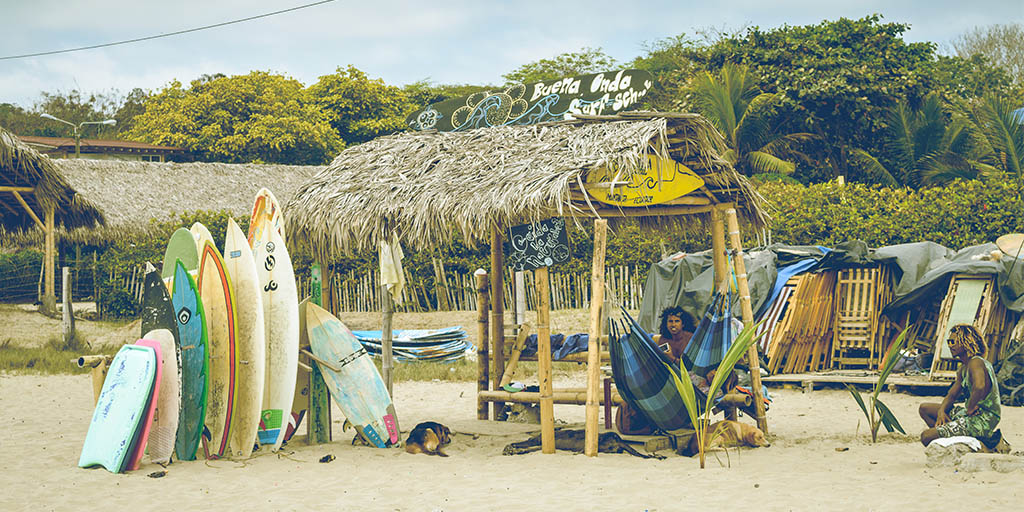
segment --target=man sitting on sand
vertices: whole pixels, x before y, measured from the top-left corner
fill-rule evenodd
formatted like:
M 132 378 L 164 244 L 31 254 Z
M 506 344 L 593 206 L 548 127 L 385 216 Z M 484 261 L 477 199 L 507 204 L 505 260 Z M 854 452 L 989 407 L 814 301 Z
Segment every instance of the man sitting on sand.
M 993 368 L 990 362 L 982 357 L 986 349 L 984 340 L 973 325 L 962 324 L 951 327 L 948 345 L 953 356 L 961 361 L 956 377 L 942 403 L 922 403 L 918 412 L 929 428 L 923 431 L 920 438 L 923 445 L 928 446 L 934 439 L 958 436 L 968 436 L 977 438 L 990 449 L 1000 442 L 1001 435 L 996 429 L 1001 417 L 999 391 Z M 965 406 L 953 405 L 965 390 L 968 397 Z

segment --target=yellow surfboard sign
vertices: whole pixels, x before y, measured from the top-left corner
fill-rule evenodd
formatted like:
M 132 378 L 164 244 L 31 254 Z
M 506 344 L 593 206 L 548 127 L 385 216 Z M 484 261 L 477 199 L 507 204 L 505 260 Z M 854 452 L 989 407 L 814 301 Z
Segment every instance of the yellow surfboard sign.
M 620 176 L 616 182 L 616 170 L 607 167 L 593 170 L 588 175 L 584 184 L 587 193 L 598 201 L 613 205 L 631 207 L 642 207 L 664 203 L 683 196 L 698 189 L 704 185 L 704 180 L 687 167 L 671 159 L 648 155 L 650 166 L 644 173 L 636 173 L 627 181 Z

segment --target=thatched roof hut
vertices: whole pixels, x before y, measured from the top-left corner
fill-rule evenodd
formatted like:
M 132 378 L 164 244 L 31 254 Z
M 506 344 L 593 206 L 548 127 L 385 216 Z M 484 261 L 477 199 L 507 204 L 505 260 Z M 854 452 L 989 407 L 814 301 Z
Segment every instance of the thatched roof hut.
M 21 141 L 14 135 L 0 127 L 0 225 L 6 233 L 26 232 L 43 225 L 45 213 L 50 207 L 54 207 L 54 225 L 67 228 L 92 227 L 105 222 L 104 216 L 96 206 L 82 195 L 65 180 L 54 161 L 40 154 Z
M 553 217 L 640 217 L 657 224 L 672 223 L 690 230 L 704 229 L 708 225 L 713 204 L 734 204 L 740 215 L 759 228 L 766 222 L 762 197 L 720 156 L 727 148 L 719 133 L 700 115 L 632 112 L 614 116 L 581 116 L 577 120 L 529 126 L 501 126 L 462 132 L 412 132 L 383 137 L 344 150 L 328 167 L 302 186 L 284 208 L 290 241 L 307 244 L 324 261 L 351 251 L 372 249 L 396 232 L 406 243 L 421 249 L 449 241 L 455 228 L 459 230 L 469 244 L 488 240 L 493 226 L 499 229 Z M 643 208 L 620 208 L 595 202 L 582 189 L 588 172 L 612 164 L 629 174 L 649 167 L 647 155 L 651 153 L 683 163 L 703 178 L 706 185 L 696 192 L 667 204 Z M 697 215 L 679 223 L 680 214 Z
M 101 244 L 114 238 L 145 236 L 150 228 L 152 219 L 159 221 L 171 220 L 186 212 L 227 210 L 238 216 L 248 216 L 255 194 L 263 187 L 270 189 L 282 202 L 287 201 L 298 187 L 322 170 L 325 166 L 303 166 L 268 164 L 184 163 L 166 163 L 104 160 L 67 159 L 54 161 L 68 182 L 103 211 L 107 219 L 107 227 L 96 230 L 76 230 L 60 233 L 60 237 L 70 242 Z

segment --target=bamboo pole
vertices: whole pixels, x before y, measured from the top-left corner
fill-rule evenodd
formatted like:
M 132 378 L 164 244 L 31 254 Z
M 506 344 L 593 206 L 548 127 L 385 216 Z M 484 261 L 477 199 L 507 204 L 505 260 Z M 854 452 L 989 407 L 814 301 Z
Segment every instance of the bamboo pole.
M 51 205 L 46 207 L 45 212 L 44 241 L 45 245 L 44 258 L 44 294 L 41 306 L 44 313 L 50 315 L 56 313 L 55 282 L 54 284 L 55 272 L 54 266 L 55 252 L 54 229 L 54 218 L 55 216 L 54 207 Z
M 516 340 L 511 352 L 509 361 L 506 367 L 497 389 L 502 389 L 511 382 L 511 379 L 520 359 L 520 357 L 530 330 L 528 324 L 520 324 Z
M 490 281 L 491 299 L 491 317 L 490 321 L 492 358 L 494 358 L 494 367 L 491 377 L 494 387 L 498 387 L 505 368 L 504 353 L 504 259 L 502 243 L 502 235 L 496 226 L 492 226 L 490 251 L 491 263 Z M 494 404 L 494 420 L 505 420 L 504 403 L 498 402 Z
M 550 305 L 548 271 L 548 267 L 540 267 L 534 271 L 537 286 L 540 296 L 539 304 L 537 309 L 538 351 L 538 371 L 540 394 L 541 437 L 542 443 L 542 452 L 546 454 L 555 454 L 551 370 L 550 313 Z
M 480 393 L 480 399 L 484 401 L 499 401 L 515 403 L 542 403 L 541 393 L 523 391 L 512 393 L 501 390 L 485 391 Z M 553 391 L 549 399 L 552 403 L 559 404 L 584 405 L 588 404 L 586 396 L 587 392 L 583 391 Z M 620 405 L 624 402 L 619 393 L 613 391 L 611 398 L 612 405 Z M 598 407 L 606 404 L 603 394 L 598 399 Z
M 739 289 L 742 315 L 743 321 L 746 328 L 753 328 L 754 321 L 750 293 L 744 260 L 744 256 L 736 212 L 735 208 L 730 208 L 725 212 L 733 254 L 737 277 L 737 285 Z M 750 345 L 747 352 L 748 363 L 750 370 L 756 413 L 756 419 L 758 427 L 764 433 L 768 434 L 768 427 L 762 395 L 762 390 L 757 343 Z
M 488 340 L 488 312 L 489 306 L 487 273 L 482 269 L 477 269 L 474 274 L 477 296 L 478 328 L 477 345 L 478 371 L 477 388 L 478 386 L 477 417 L 481 420 L 488 420 L 488 407 L 487 402 L 480 398 L 480 393 L 488 390 L 489 377 L 488 372 L 489 361 Z
M 604 301 L 604 274 L 607 232 L 607 220 L 597 218 L 594 223 L 594 251 L 591 280 L 592 284 L 592 292 L 590 312 L 590 323 L 588 337 L 588 382 L 586 398 L 585 433 L 584 454 L 590 457 L 596 456 L 598 449 L 598 428 L 600 369 L 600 350 L 602 306 Z
M 393 360 L 392 343 L 392 328 L 393 306 L 392 298 L 385 285 L 381 285 L 380 290 L 383 320 L 382 335 L 382 373 L 389 396 L 394 400 L 392 381 Z
M 714 274 L 714 279 L 713 283 L 715 292 L 722 291 L 728 272 L 727 267 L 724 216 L 721 210 L 716 209 L 712 211 L 712 251 Z
M 71 361 L 76 364 L 81 368 L 86 367 L 91 367 L 91 378 L 93 386 L 94 396 L 94 407 L 100 396 L 109 365 L 113 358 L 111 355 L 85 355 Z
M 75 328 L 73 313 L 71 285 L 70 272 L 69 267 L 65 266 L 62 269 L 62 298 L 63 310 L 62 319 L 63 335 L 65 343 L 69 345 L 74 335 Z

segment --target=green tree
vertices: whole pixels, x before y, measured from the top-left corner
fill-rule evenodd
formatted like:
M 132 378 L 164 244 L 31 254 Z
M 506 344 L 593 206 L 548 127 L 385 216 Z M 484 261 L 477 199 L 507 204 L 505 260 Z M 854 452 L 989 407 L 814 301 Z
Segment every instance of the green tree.
M 349 144 L 356 144 L 365 142 L 379 136 L 398 132 L 406 127 L 405 119 L 409 101 L 404 91 L 400 88 L 386 84 L 382 79 L 371 79 L 363 72 L 350 65 L 346 69 L 338 68 L 335 73 L 319 77 L 318 82 L 308 89 L 313 102 L 324 114 L 339 137 Z
M 135 124 L 135 118 L 145 112 L 145 105 L 150 96 L 149 92 L 139 88 L 134 88 L 123 100 L 112 117 L 118 122 L 116 126 L 119 133 L 131 131 Z
M 497 87 L 471 85 L 467 84 L 459 85 L 433 85 L 424 79 L 407 85 L 402 88 L 408 102 L 406 113 L 418 110 L 432 104 L 458 97 L 468 96 L 477 92 L 483 92 L 495 89 Z
M 585 47 L 579 52 L 566 52 L 549 59 L 543 59 L 523 65 L 504 75 L 507 84 L 532 83 L 610 70 L 616 68 L 618 64 L 615 59 L 608 55 L 600 48 Z
M 698 47 L 698 42 L 683 34 L 645 43 L 645 54 L 636 58 L 630 63 L 630 67 L 650 72 L 655 79 L 654 85 L 645 99 L 645 103 L 648 108 L 661 111 L 676 111 L 681 110 L 685 90 L 692 76 L 700 70 L 691 57 Z
M 778 124 L 772 122 L 773 106 L 780 100 L 780 95 L 760 92 L 757 78 L 745 67 L 727 63 L 722 68 L 718 76 L 705 72 L 700 73 L 694 78 L 690 87 L 692 105 L 723 134 L 729 147 L 723 157 L 741 172 L 748 175 L 761 174 L 773 174 L 790 175 L 795 169 L 797 164 L 785 158 L 803 156 L 797 149 L 798 144 L 814 137 L 808 133 L 786 133 L 777 129 Z
M 1016 83 L 1021 84 L 1024 80 L 1024 26 L 1020 23 L 1010 23 L 1006 24 L 997 24 L 986 27 L 976 27 L 955 39 L 952 44 L 953 48 L 960 57 L 968 58 L 978 55 L 982 55 L 995 65 L 1004 68 Z
M 1008 98 L 989 93 L 981 99 L 965 103 L 968 118 L 984 149 L 984 161 L 991 166 L 991 172 L 1003 172 L 1017 181 L 1018 197 L 1024 189 L 1024 116 L 1014 110 L 1019 106 Z
M 298 164 L 320 164 L 328 162 L 344 146 L 324 114 L 310 98 L 301 83 L 291 78 L 266 72 L 255 71 L 245 75 L 196 80 L 186 89 L 176 80 L 145 100 L 145 112 L 135 118 L 135 125 L 125 135 L 128 139 L 155 144 L 184 147 L 201 160 L 229 162 L 264 162 Z

